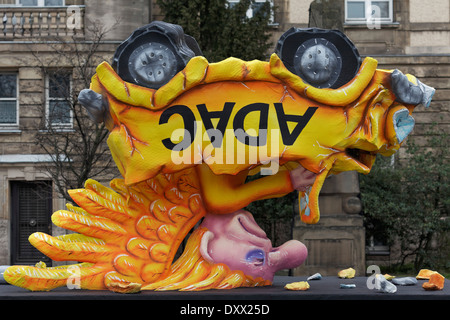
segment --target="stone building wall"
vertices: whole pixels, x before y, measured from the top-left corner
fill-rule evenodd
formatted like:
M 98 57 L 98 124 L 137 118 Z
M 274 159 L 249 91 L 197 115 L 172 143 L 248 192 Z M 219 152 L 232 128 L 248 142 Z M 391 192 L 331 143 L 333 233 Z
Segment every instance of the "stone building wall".
M 49 155 L 39 148 L 35 141 L 35 134 L 46 134 L 40 125 L 42 121 L 42 107 L 45 102 L 45 79 L 42 67 L 69 68 L 74 65 L 63 59 L 58 63 L 50 43 L 60 39 L 70 41 L 74 39 L 81 44 L 92 39 L 92 27 L 110 28 L 113 20 L 115 24 L 95 53 L 110 63 L 117 46 L 135 29 L 149 22 L 150 1 L 131 1 L 113 0 L 103 1 L 81 0 L 65 0 L 65 7 L 24 7 L 16 6 L 16 0 L 2 0 L 0 8 L 4 21 L 3 29 L 0 33 L 0 73 L 11 72 L 17 76 L 18 124 L 13 126 L 0 125 L 0 265 L 11 264 L 12 249 L 16 240 L 12 239 L 12 216 L 11 185 L 16 182 L 35 182 L 52 180 L 42 167 L 50 161 Z M 67 23 L 72 14 L 71 5 L 77 5 L 80 21 L 76 28 L 69 28 Z M 52 195 L 52 212 L 65 208 L 65 201 L 54 191 Z M 53 225 L 50 232 L 55 236 L 69 232 Z M 72 77 L 73 85 L 79 80 L 75 69 Z M 74 90 L 82 90 L 74 85 Z M 109 182 L 109 178 L 105 177 L 105 183 Z M 39 57 L 39 62 L 33 54 Z

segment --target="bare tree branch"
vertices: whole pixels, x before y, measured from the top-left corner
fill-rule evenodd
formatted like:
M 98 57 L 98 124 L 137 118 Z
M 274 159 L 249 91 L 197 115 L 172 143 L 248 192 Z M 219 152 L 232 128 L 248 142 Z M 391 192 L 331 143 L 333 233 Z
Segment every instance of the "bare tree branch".
M 74 37 L 67 39 L 57 37 L 51 41 L 46 41 L 49 48 L 42 52 L 37 51 L 36 46 L 30 45 L 30 53 L 33 58 L 35 67 L 41 71 L 45 79 L 43 88 L 47 98 L 52 94 L 56 95 L 55 101 L 51 106 L 49 100 L 37 103 L 40 120 L 36 125 L 35 142 L 42 152 L 51 156 L 52 161 L 43 167 L 52 179 L 58 193 L 68 201 L 72 201 L 66 190 L 83 187 L 86 180 L 90 178 L 97 179 L 110 179 L 118 175 L 118 171 L 113 162 L 106 141 L 108 132 L 104 125 L 96 123 L 90 119 L 86 111 L 78 102 L 78 92 L 89 87 L 91 78 L 95 72 L 96 66 L 104 60 L 110 60 L 110 50 L 102 50 L 103 40 L 106 34 L 110 31 L 94 23 L 90 31 L 91 37 L 88 41 Z M 69 77 L 70 81 L 64 81 Z

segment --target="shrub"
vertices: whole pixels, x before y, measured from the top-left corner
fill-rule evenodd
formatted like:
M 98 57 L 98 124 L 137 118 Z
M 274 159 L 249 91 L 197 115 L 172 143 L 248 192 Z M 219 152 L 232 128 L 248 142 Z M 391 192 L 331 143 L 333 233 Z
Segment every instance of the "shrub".
M 448 147 L 448 134 L 434 131 L 425 136 L 426 143 L 419 144 L 411 137 L 404 148 L 405 158 L 397 159 L 394 165 L 390 165 L 390 160 L 379 156 L 370 174 L 360 176 L 360 185 L 367 235 L 382 238 L 390 245 L 397 244 L 400 249 L 398 265 L 403 266 L 411 258 L 416 270 L 426 267 L 433 268 L 449 268 L 450 249 L 449 242 L 450 221 L 448 217 L 450 202 L 449 176 L 450 170 Z

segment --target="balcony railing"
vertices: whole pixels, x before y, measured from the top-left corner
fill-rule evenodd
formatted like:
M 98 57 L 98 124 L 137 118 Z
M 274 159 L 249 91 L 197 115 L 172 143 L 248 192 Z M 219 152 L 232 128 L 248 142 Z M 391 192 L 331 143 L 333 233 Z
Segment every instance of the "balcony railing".
M 0 7 L 0 18 L 2 19 L 3 27 L 0 33 L 0 41 L 5 40 L 23 40 L 35 37 L 53 37 L 80 36 L 84 36 L 84 14 L 85 10 L 84 6 L 45 7 L 17 7 L 10 6 L 6 7 Z

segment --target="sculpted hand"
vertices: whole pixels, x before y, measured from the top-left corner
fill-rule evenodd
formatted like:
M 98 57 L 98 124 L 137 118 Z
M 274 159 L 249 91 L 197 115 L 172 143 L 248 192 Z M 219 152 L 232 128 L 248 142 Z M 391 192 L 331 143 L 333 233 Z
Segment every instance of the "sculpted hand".
M 306 191 L 308 187 L 309 187 L 313 184 L 315 180 L 317 175 L 301 166 L 298 167 L 290 171 L 291 182 L 295 190 L 302 191 Z

